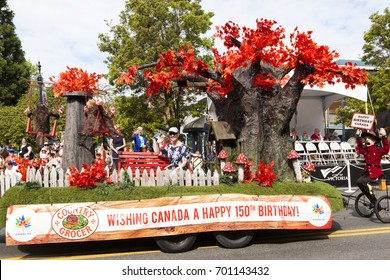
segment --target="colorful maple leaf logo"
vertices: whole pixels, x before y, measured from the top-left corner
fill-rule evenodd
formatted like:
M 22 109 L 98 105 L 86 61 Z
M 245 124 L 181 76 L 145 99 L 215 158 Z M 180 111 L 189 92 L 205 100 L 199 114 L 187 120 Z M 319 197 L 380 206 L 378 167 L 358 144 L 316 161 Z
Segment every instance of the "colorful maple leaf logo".
M 27 228 L 31 226 L 30 222 L 30 218 L 25 218 L 23 214 L 22 216 L 16 219 L 16 227 L 19 228 L 23 228 L 23 229 Z
M 317 202 L 316 204 L 312 206 L 313 214 L 317 214 L 319 215 L 324 214 L 324 211 L 323 206 L 319 206 L 319 205 Z

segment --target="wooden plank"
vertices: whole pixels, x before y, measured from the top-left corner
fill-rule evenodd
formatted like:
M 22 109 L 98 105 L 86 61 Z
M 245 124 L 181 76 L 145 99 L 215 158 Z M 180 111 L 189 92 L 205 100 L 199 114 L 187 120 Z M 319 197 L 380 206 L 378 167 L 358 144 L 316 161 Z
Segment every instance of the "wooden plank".
M 152 170 L 156 173 L 158 166 L 162 170 L 170 164 L 169 159 L 156 153 L 150 152 L 121 152 L 119 155 L 118 169 L 126 168 L 130 167 L 133 170 L 139 169 L 141 175 L 145 169 L 150 176 L 150 171 Z

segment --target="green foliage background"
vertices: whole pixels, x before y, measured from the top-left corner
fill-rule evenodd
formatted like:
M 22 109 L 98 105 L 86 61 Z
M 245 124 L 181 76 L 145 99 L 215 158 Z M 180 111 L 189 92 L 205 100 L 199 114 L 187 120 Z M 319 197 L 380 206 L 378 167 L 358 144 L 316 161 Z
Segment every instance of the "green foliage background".
M 0 76 L 0 105 L 11 106 L 15 105 L 23 93 L 25 93 L 28 87 L 27 81 L 30 77 L 30 65 L 28 61 L 26 61 L 22 48 L 20 39 L 17 36 L 15 30 L 15 26 L 13 22 L 14 14 L 8 7 L 7 1 L 2 0 L 0 3 Z
M 203 11 L 199 0 L 126 0 L 124 9 L 119 16 L 119 24 L 115 25 L 108 23 L 109 32 L 105 34 L 99 34 L 99 49 L 108 55 L 105 61 L 108 67 L 107 79 L 113 86 L 119 74 L 126 71 L 129 66 L 151 64 L 157 61 L 158 55 L 171 49 L 176 50 L 183 45 L 191 45 L 200 58 L 211 64 L 212 58 L 210 50 L 214 43 L 214 39 L 203 36 L 207 31 L 211 29 L 213 13 Z M 166 130 L 171 126 L 181 126 L 185 117 L 190 115 L 196 117 L 205 113 L 205 106 L 197 104 L 195 96 L 200 91 L 185 89 L 185 94 L 179 94 L 176 88 L 169 92 L 146 98 L 144 91 L 145 82 L 140 75 L 138 83 L 130 87 L 126 86 L 117 87 L 116 93 L 132 97 L 115 99 L 118 113 L 116 120 L 126 134 L 131 134 L 135 127 L 142 126 L 149 139 L 158 130 Z
M 354 112 L 359 112 L 378 115 L 382 112 L 390 109 L 390 27 L 390 9 L 386 8 L 382 14 L 378 12 L 369 17 L 372 23 L 370 28 L 364 35 L 365 45 L 364 43 L 363 50 L 364 54 L 362 60 L 368 65 L 374 66 L 376 67 L 375 71 L 370 71 L 369 74 L 368 87 L 372 103 L 372 107 L 369 99 L 367 105 L 362 101 L 351 98 L 346 98 L 344 102 L 344 108 L 337 108 L 337 123 L 342 123 L 348 126 L 350 125 L 350 121 Z

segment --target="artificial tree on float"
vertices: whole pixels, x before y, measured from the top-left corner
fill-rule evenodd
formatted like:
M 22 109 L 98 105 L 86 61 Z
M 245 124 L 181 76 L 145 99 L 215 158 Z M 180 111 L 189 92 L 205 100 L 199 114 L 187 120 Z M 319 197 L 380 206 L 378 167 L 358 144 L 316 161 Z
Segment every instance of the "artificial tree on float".
M 180 81 L 180 86 L 199 87 L 206 90 L 209 97 L 215 105 L 218 120 L 228 122 L 241 144 L 242 150 L 253 162 L 275 162 L 275 171 L 280 179 L 294 179 L 294 174 L 288 163 L 286 156 L 292 148 L 292 144 L 288 139 L 290 121 L 295 111 L 302 92 L 305 85 L 318 86 L 340 82 L 344 83 L 346 88 L 353 88 L 366 82 L 367 77 L 365 71 L 350 63 L 340 67 L 334 60 L 338 57 L 338 52 L 329 50 L 329 46 L 319 46 L 311 38 L 311 32 L 300 32 L 297 27 L 289 36 L 290 44 L 286 44 L 285 30 L 271 20 L 261 19 L 256 21 L 256 28 L 242 28 L 230 21 L 217 29 L 216 37 L 221 39 L 228 50 L 221 55 L 214 49 L 214 70 L 196 58 L 191 46 L 183 47 L 176 52 L 172 50 L 160 55 L 158 62 L 143 66 L 131 66 L 126 73 L 121 75 L 118 80 L 119 83 L 132 84 L 136 78 L 138 71 L 154 65 L 153 71 L 143 70 L 143 76 L 148 81 L 146 91 L 148 95 L 158 94 L 164 91 L 171 91 L 172 82 Z

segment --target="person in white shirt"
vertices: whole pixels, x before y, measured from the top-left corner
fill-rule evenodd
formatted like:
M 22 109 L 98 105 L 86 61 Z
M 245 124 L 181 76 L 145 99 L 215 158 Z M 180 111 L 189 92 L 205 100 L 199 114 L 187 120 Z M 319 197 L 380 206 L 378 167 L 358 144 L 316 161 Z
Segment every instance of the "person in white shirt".
M 52 151 L 50 154 L 49 160 L 46 166 L 50 168 L 51 167 L 57 168 L 61 168 L 62 164 L 61 159 L 61 157 L 58 157 L 55 151 Z
M 18 171 L 18 167 L 12 164 L 12 162 L 8 162 L 10 161 L 6 162 L 6 167 L 4 171 L 4 175 L 9 176 L 15 175 L 17 182 L 21 182 L 20 181 L 22 177 L 22 174 Z

